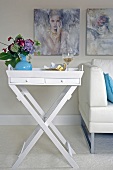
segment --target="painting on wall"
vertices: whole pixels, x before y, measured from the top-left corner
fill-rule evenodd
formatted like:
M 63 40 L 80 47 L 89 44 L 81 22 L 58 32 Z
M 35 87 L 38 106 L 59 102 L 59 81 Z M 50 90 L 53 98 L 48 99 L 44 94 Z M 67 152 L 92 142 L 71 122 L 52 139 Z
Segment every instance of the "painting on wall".
M 78 55 L 79 53 L 79 40 L 80 20 L 80 9 L 34 9 L 34 37 L 36 41 L 38 39 L 41 43 L 40 49 L 38 47 L 37 51 L 40 50 L 41 56 L 42 55 L 61 55 L 64 53 L 70 52 L 74 54 L 74 55 Z
M 87 55 L 113 55 L 113 9 L 108 8 L 106 9 L 87 9 L 87 24 L 86 28 L 87 36 L 86 47 L 86 51 Z

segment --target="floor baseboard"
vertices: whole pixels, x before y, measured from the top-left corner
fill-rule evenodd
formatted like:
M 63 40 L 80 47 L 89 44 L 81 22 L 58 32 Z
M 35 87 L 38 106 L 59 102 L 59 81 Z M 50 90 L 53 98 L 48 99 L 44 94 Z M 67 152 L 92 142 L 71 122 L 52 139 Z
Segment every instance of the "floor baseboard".
M 0 125 L 37 125 L 37 123 L 33 118 L 31 115 L 0 115 Z M 81 120 L 81 116 L 79 115 L 60 115 L 56 116 L 56 117 L 53 122 L 56 125 L 80 125 Z

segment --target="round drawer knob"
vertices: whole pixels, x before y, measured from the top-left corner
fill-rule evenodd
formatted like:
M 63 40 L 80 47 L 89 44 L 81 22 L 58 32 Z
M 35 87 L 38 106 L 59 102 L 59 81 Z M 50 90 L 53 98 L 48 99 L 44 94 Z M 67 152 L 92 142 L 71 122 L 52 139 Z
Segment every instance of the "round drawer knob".
M 63 83 L 63 80 L 60 81 Z

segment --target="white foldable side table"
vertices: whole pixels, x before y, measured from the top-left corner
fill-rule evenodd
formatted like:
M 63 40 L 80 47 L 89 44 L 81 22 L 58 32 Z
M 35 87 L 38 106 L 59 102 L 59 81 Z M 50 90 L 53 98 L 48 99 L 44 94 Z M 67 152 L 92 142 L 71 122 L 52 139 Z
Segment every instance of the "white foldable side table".
M 6 72 L 8 76 L 8 82 L 9 86 L 13 91 L 16 95 L 18 100 L 21 101 L 37 122 L 38 124 L 33 132 L 29 137 L 26 142 L 24 142 L 22 149 L 19 156 L 17 160 L 14 164 L 12 168 L 14 170 L 16 170 L 26 156 L 44 132 L 47 134 L 50 139 L 55 145 L 63 155 L 65 158 L 73 168 L 78 168 L 77 164 L 74 160 L 72 156 L 72 154 L 76 154 L 72 148 L 69 143 L 63 136 L 55 126 L 52 122 L 58 113 L 66 102 L 66 101 L 70 99 L 73 93 L 77 87 L 81 85 L 81 80 L 83 73 L 83 69 L 80 71 L 73 68 L 68 71 L 48 71 L 42 70 L 38 68 L 33 68 L 33 70 L 31 71 L 21 71 L 13 70 L 11 66 L 9 65 L 7 70 L 6 71 Z M 29 92 L 27 89 L 28 84 L 29 85 L 64 85 L 66 86 L 60 95 L 54 103 L 50 108 L 46 114 L 37 102 Z

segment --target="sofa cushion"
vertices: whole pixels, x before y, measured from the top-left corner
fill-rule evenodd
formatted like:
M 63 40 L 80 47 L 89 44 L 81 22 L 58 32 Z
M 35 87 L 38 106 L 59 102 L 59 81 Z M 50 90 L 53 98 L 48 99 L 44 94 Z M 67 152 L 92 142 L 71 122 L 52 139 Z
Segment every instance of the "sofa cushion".
M 104 74 L 105 82 L 106 86 L 107 98 L 109 101 L 113 103 L 113 79 L 108 75 L 110 74 Z
M 109 73 L 109 74 L 113 79 L 113 60 L 111 59 L 112 60 L 104 59 L 93 59 L 91 63 L 93 65 L 100 67 L 103 71 L 105 73 Z
M 85 113 L 87 118 L 89 122 L 93 122 L 97 123 L 95 122 L 100 123 L 98 122 L 103 123 L 113 123 L 113 103 L 109 102 L 108 101 L 108 106 L 106 107 L 91 107 L 87 106 L 89 107 L 89 111 L 86 113 Z

